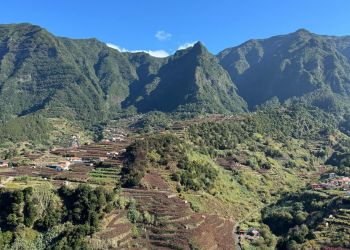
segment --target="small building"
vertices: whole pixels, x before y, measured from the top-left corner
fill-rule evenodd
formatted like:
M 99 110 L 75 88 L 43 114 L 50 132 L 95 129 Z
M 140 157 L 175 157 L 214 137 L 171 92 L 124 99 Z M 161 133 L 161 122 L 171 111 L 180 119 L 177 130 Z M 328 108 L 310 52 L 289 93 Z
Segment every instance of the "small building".
M 115 135 L 115 136 L 110 138 L 111 141 L 114 142 L 122 142 L 127 140 L 125 139 L 123 134 L 118 134 L 120 135 Z
M 101 162 L 103 162 L 107 160 L 109 158 L 107 157 L 99 157 L 98 161 L 99 160 Z
M 55 169 L 57 169 L 55 170 L 60 172 L 63 171 L 68 171 L 69 169 L 69 165 L 71 164 L 66 165 L 68 164 L 62 163 L 58 163 L 60 164 L 56 165 Z
M 96 157 L 82 157 L 82 159 L 83 163 L 87 164 L 94 163 L 96 159 Z
M 260 236 L 260 232 L 256 229 L 255 228 L 252 228 L 248 229 L 248 230 L 247 234 L 254 237 L 259 237 Z
M 113 159 L 117 159 L 119 155 L 119 152 L 113 151 L 115 152 L 108 152 L 106 153 L 107 157 Z
M 332 179 L 336 177 L 336 174 L 334 173 L 329 173 L 328 176 L 329 179 Z
M 67 159 L 69 160 L 71 164 L 76 164 L 83 163 L 83 161 L 81 157 L 71 157 Z
M 9 166 L 9 162 L 7 161 L 1 161 L 0 159 L 0 167 L 8 167 Z
M 84 164 L 91 166 L 99 164 L 108 159 L 107 157 L 98 157 L 94 156 L 92 157 L 83 157 L 82 160 Z
M 68 161 L 65 161 L 56 163 L 52 164 L 49 164 L 47 167 L 55 169 L 57 171 L 62 172 L 60 171 L 65 171 L 69 170 L 69 167 L 71 163 Z

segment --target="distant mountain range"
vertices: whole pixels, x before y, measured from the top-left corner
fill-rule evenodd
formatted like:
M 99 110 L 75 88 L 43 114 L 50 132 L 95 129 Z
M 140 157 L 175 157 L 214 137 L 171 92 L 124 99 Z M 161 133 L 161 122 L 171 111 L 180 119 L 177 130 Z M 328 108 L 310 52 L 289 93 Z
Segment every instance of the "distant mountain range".
M 167 112 L 185 112 L 218 113 L 244 112 L 273 98 L 282 101 L 302 101 L 330 110 L 342 106 L 350 106 L 350 37 L 337 37 L 316 35 L 305 30 L 299 30 L 293 33 L 260 40 L 250 40 L 236 47 L 225 49 L 216 56 L 211 54 L 199 41 L 192 47 L 178 51 L 168 58 L 155 58 L 146 53 L 120 52 L 107 46 L 96 39 L 72 39 L 56 37 L 41 27 L 29 24 L 14 24 L 12 25 L 0 25 L 0 111 L 2 119 L 36 113 L 49 117 L 61 116 L 93 123 L 109 118 L 113 118 L 118 112 L 127 111 L 146 112 L 156 110 Z

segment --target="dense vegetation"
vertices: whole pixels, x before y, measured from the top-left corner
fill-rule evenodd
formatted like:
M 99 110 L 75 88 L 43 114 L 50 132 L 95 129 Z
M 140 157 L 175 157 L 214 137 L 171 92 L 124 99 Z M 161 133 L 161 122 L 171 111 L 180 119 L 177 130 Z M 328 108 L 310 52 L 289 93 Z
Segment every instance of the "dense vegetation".
M 189 146 L 175 136 L 166 133 L 166 135 L 154 136 L 148 138 L 137 142 L 128 147 L 126 153 L 126 158 L 123 170 L 122 171 L 122 181 L 124 186 L 131 187 L 139 185 L 142 178 L 149 167 L 163 168 L 172 171 L 173 181 L 177 181 L 186 189 L 190 189 L 195 191 L 202 190 L 209 190 L 217 176 L 215 169 L 211 165 L 201 162 L 192 161 L 187 154 L 189 153 Z
M 172 122 L 170 116 L 165 113 L 161 112 L 150 112 L 146 114 L 139 120 L 138 120 L 134 126 L 138 129 L 138 132 L 151 132 L 159 130 L 168 129 Z
M 156 164 L 159 166 L 165 166 L 171 161 L 181 160 L 184 156 L 184 151 L 180 143 L 179 139 L 175 136 L 169 134 L 162 136 L 153 136 L 149 138 L 142 140 L 137 141 L 128 147 L 126 151 L 124 167 L 123 166 L 122 173 L 123 175 L 122 180 L 125 186 L 136 186 L 140 184 L 140 180 L 144 175 L 148 166 L 152 164 Z
M 331 132 L 336 125 L 336 121 L 333 116 L 318 109 L 313 108 L 300 105 L 295 105 L 288 107 L 279 106 L 276 108 L 266 108 L 258 110 L 257 112 L 250 115 L 238 117 L 234 120 L 229 120 L 223 123 L 210 123 L 214 126 L 229 126 L 226 130 L 226 136 L 231 130 L 231 135 L 236 137 L 242 134 L 242 139 L 254 133 L 268 134 L 276 138 L 281 139 L 284 137 L 305 138 L 309 138 L 313 139 Z M 203 134 L 211 135 L 212 134 L 216 135 L 218 133 L 206 133 L 204 130 Z M 198 131 L 205 128 L 206 124 L 201 127 L 197 128 Z M 196 126 L 190 128 L 190 134 L 192 131 L 191 129 L 196 130 Z M 219 128 L 213 128 L 215 132 L 219 132 Z M 240 131 L 236 131 L 237 128 Z
M 13 191 L 7 190 L 0 190 L 0 225 L 1 229 L 0 236 L 0 249 L 6 249 L 10 248 L 17 249 L 88 249 L 85 240 L 85 236 L 90 235 L 98 230 L 100 221 L 105 213 L 110 212 L 113 207 L 114 194 L 101 188 L 94 189 L 86 185 L 82 185 L 74 189 L 64 187 L 60 188 L 57 193 L 50 189 L 46 190 L 47 186 L 40 189 L 27 188 Z M 25 233 L 30 231 L 33 236 L 31 240 L 25 238 Z
M 0 141 L 3 142 L 9 141 L 13 142 L 28 141 L 44 143 L 49 141 L 51 132 L 53 128 L 50 123 L 45 120 L 42 116 L 32 115 L 27 116 L 14 118 L 2 123 L 0 126 Z
M 188 130 L 189 139 L 201 148 L 201 151 L 214 156 L 218 156 L 223 153 L 226 155 L 234 153 L 237 148 L 236 153 L 241 154 L 243 153 L 238 146 L 240 144 L 245 144 L 249 147 L 250 151 L 258 151 L 258 145 L 261 140 L 260 135 L 266 136 L 279 143 L 284 143 L 287 148 L 293 139 L 314 140 L 321 140 L 325 139 L 333 132 L 337 125 L 337 123 L 334 117 L 318 109 L 312 109 L 299 105 L 286 108 L 282 106 L 273 109 L 269 108 L 262 109 L 253 114 L 241 116 L 219 122 L 207 122 L 190 126 Z M 273 145 L 265 144 L 261 150 L 270 158 L 283 158 L 282 152 Z M 317 156 L 323 156 L 325 148 L 321 147 L 313 153 Z
M 325 219 L 339 213 L 340 210 L 350 208 L 350 201 L 349 197 L 343 197 L 336 195 L 331 195 L 326 193 L 314 191 L 300 191 L 298 193 L 287 195 L 277 202 L 277 203 L 267 207 L 263 211 L 263 221 L 269 226 L 273 233 L 281 237 L 281 238 L 277 246 L 278 249 L 300 249 L 304 245 L 305 249 L 312 246 L 306 244 L 307 242 L 316 238 L 314 232 L 325 226 Z M 328 235 L 330 240 L 329 246 L 336 247 L 349 247 L 349 238 L 346 230 L 338 231 L 338 236 Z M 345 220 L 344 228 L 349 227 L 350 225 Z M 336 223 L 331 221 L 330 224 Z

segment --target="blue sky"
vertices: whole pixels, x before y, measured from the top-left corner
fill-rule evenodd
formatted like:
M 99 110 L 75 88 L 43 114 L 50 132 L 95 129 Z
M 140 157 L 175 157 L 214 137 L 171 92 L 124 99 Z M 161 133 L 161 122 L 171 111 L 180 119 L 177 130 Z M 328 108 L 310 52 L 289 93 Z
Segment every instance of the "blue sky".
M 251 38 L 264 38 L 279 34 L 289 33 L 301 28 L 305 28 L 315 33 L 335 35 L 350 35 L 350 0 L 250 0 L 119 0 L 7 0 L 1 0 L 1 8 L 0 23 L 11 23 L 28 22 L 42 26 L 56 35 L 74 38 L 88 38 L 95 37 L 104 42 L 113 44 L 128 50 L 162 50 L 158 53 L 172 53 L 182 45 L 201 40 L 212 53 L 217 53 L 225 48 L 235 46 Z

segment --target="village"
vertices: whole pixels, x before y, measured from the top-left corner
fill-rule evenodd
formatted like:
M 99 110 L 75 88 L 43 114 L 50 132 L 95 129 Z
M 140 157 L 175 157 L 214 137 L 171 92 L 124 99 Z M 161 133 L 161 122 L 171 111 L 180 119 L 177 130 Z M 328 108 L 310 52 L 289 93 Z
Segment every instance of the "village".
M 123 159 L 123 155 L 126 151 L 126 147 L 130 144 L 131 140 L 128 134 L 123 130 L 115 128 L 108 129 L 104 139 L 99 142 L 95 143 L 80 145 L 76 136 L 73 136 L 69 147 L 61 148 L 55 148 L 47 152 L 40 154 L 34 154 L 26 156 L 28 160 L 28 164 L 19 164 L 16 159 L 6 160 L 0 160 L 0 188 L 6 187 L 10 183 L 21 177 L 27 177 L 34 178 L 45 181 L 49 179 L 56 185 L 66 185 L 69 183 L 97 183 L 104 180 L 114 183 L 118 180 Z
M 342 176 L 338 176 L 337 174 L 333 173 L 327 173 L 320 179 L 319 183 L 315 183 L 311 184 L 311 188 L 314 190 L 335 190 L 346 191 L 349 195 L 350 193 L 350 177 Z
M 45 155 L 29 155 L 28 157 L 31 161 L 24 165 L 19 163 L 15 160 L 0 160 L 0 188 L 5 188 L 12 187 L 25 177 L 29 177 L 30 180 L 41 181 L 48 181 L 57 187 L 87 183 L 95 185 L 106 184 L 113 187 L 118 183 L 126 149 L 131 142 L 137 138 L 142 139 L 143 135 L 136 135 L 129 131 L 116 127 L 111 127 L 103 130 L 103 138 L 98 142 L 80 145 L 78 136 L 73 135 L 70 143 L 68 147 L 59 147 L 50 149 Z M 333 190 L 346 191 L 350 196 L 350 178 L 345 176 L 340 176 L 334 173 L 326 173 L 326 168 L 322 168 L 317 174 L 317 180 L 322 174 L 322 178 L 317 182 L 310 184 L 310 187 L 314 190 Z M 240 226 L 231 225 L 231 230 L 235 242 L 238 249 L 242 249 L 247 244 L 253 244 L 262 239 L 262 232 L 258 225 L 241 223 Z M 154 191 L 152 187 L 150 191 L 146 190 L 141 191 L 148 192 L 153 195 L 166 194 L 164 198 L 164 202 L 172 202 L 173 199 L 177 199 L 177 194 L 170 193 L 168 189 Z M 243 168 L 245 165 L 237 164 L 231 158 L 223 159 L 219 158 L 219 164 L 227 169 L 231 169 L 234 165 L 235 168 Z M 176 131 L 180 136 L 183 131 L 184 127 L 183 122 L 171 126 L 172 131 Z M 149 185 L 158 181 L 153 178 L 158 175 L 150 173 L 146 175 L 145 180 L 150 182 Z M 139 190 L 126 190 L 125 193 L 130 193 L 132 197 L 137 197 Z M 333 220 L 332 215 L 325 225 L 327 227 Z M 185 229 L 190 229 L 190 226 L 186 226 Z M 258 171 L 268 172 L 264 169 Z M 189 205 L 185 199 L 184 204 Z M 200 219 L 206 220 L 205 216 Z

